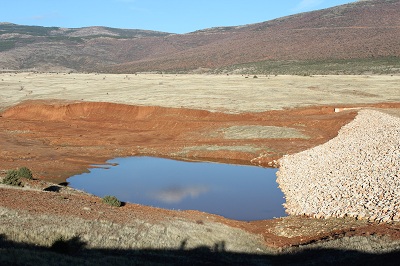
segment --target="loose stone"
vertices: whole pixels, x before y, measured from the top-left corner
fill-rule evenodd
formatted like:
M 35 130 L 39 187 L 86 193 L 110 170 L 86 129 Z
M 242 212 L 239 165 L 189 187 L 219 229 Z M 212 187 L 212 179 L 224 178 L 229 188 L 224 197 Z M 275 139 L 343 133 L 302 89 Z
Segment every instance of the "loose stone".
M 322 145 L 296 154 L 284 156 L 278 163 L 281 167 L 277 174 L 279 186 L 285 195 L 286 201 L 285 207 L 288 214 L 295 215 L 303 214 L 317 218 L 338 217 L 350 216 L 356 218 L 383 222 L 400 221 L 400 118 L 375 110 L 362 110 L 355 119 L 340 130 L 337 137 Z

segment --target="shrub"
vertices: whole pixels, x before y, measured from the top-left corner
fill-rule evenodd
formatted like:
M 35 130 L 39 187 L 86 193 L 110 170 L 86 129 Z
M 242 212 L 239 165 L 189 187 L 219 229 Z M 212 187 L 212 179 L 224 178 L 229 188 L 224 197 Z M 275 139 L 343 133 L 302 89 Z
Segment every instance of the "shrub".
M 3 180 L 3 184 L 15 186 L 22 186 L 19 175 L 17 170 L 11 170 L 9 171 L 8 171 L 6 176 Z
M 103 200 L 103 202 L 111 206 L 119 207 L 123 204 L 114 196 L 110 196 L 106 195 L 108 196 L 104 196 L 102 200 Z
M 19 177 L 22 177 L 28 179 L 33 179 L 33 177 L 32 173 L 29 168 L 25 167 L 21 167 L 20 169 L 19 167 L 18 173 Z
M 50 248 L 50 250 L 51 250 L 58 253 L 70 255 L 73 255 L 82 250 L 86 247 L 87 243 L 83 242 L 78 236 L 73 237 L 69 239 L 63 236 L 58 236 L 54 241 Z

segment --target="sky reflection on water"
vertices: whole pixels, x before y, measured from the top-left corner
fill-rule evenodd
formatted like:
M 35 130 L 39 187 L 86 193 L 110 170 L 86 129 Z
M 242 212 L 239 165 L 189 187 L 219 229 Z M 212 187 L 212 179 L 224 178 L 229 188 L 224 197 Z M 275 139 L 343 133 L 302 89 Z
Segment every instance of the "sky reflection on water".
M 150 157 L 131 157 L 127 158 L 116 158 L 107 162 L 118 166 L 111 166 L 107 169 L 97 168 L 90 169 L 90 173 L 86 173 L 70 177 L 67 181 L 71 187 L 83 190 L 98 196 L 113 195 L 123 201 L 176 210 L 197 210 L 211 213 L 238 220 L 252 220 L 269 219 L 275 217 L 286 216 L 282 205 L 284 202 L 283 195 L 276 182 L 276 169 L 267 169 L 258 167 L 200 162 L 185 162 L 167 159 Z

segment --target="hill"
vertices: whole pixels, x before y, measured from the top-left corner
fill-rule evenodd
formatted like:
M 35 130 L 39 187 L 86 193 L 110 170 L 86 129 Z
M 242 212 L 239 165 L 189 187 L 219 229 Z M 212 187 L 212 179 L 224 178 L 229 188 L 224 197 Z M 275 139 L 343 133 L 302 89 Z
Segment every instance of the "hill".
M 18 70 L 31 69 L 41 71 L 73 70 L 78 71 L 90 71 L 102 65 L 110 65 L 138 59 L 148 54 L 155 53 L 153 48 L 144 44 L 142 45 L 147 47 L 146 51 L 140 51 L 141 41 L 149 42 L 153 39 L 168 35 L 170 33 L 142 30 L 119 29 L 104 27 L 89 27 L 73 29 L 54 27 L 27 26 L 8 23 L 0 23 L 0 67 L 4 69 Z M 127 41 L 135 45 L 128 50 L 123 49 Z
M 119 73 L 132 73 L 142 71 L 168 71 L 172 72 L 209 71 L 216 73 L 256 73 L 277 74 L 281 73 L 296 74 L 325 73 L 400 73 L 400 0 L 368 0 L 321 10 L 294 15 L 260 23 L 241 26 L 211 28 L 185 34 L 174 34 L 161 32 L 93 27 L 74 29 L 50 28 L 9 24 L 0 24 L 0 68 L 18 70 L 24 69 L 51 70 L 96 71 Z

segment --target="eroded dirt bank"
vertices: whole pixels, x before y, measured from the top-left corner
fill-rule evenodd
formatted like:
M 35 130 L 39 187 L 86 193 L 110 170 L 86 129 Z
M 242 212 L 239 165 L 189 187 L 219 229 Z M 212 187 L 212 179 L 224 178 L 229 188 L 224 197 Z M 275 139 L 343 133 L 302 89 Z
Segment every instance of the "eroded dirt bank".
M 25 165 L 31 168 L 39 177 L 60 181 L 75 173 L 85 171 L 90 164 L 103 163 L 110 158 L 142 154 L 185 159 L 227 161 L 246 164 L 261 154 L 268 155 L 259 162 L 264 164 L 286 153 L 295 152 L 320 143 L 334 136 L 339 128 L 353 118 L 356 113 L 346 113 L 334 114 L 332 108 L 311 108 L 294 111 L 286 111 L 236 115 L 178 108 L 144 107 L 105 103 L 30 101 L 21 104 L 7 110 L 2 114 L 0 126 L 1 144 L 1 163 L 3 170 Z M 270 139 L 260 135 L 258 139 L 225 139 L 223 130 L 232 126 L 248 126 L 255 125 L 290 127 L 297 129 L 311 139 Z
M 72 174 L 83 172 L 92 164 L 103 163 L 110 158 L 138 155 L 148 155 L 190 160 L 206 160 L 267 166 L 273 165 L 273 161 L 285 154 L 295 153 L 320 144 L 334 137 L 342 126 L 352 120 L 356 114 L 356 110 L 338 113 L 334 113 L 334 107 L 313 107 L 256 113 L 232 114 L 177 108 L 135 106 L 110 103 L 75 102 L 49 101 L 27 101 L 8 109 L 0 115 L 0 165 L 2 170 L 25 166 L 31 168 L 36 176 L 53 181 L 63 181 Z M 394 104 L 375 104 L 374 106 L 387 108 L 400 106 Z

